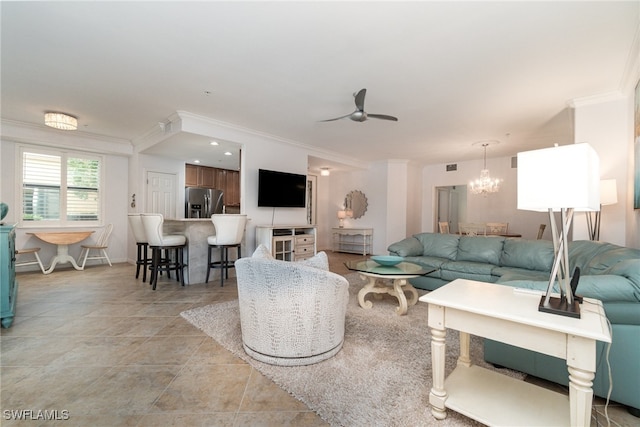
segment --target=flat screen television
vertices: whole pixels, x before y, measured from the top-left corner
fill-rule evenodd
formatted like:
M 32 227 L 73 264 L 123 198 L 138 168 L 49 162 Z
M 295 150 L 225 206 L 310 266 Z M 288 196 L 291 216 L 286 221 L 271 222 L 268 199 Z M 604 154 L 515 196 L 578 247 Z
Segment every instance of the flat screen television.
M 258 207 L 277 207 L 304 208 L 306 205 L 306 175 L 295 174 L 291 173 L 261 169 L 259 169 L 258 202 Z

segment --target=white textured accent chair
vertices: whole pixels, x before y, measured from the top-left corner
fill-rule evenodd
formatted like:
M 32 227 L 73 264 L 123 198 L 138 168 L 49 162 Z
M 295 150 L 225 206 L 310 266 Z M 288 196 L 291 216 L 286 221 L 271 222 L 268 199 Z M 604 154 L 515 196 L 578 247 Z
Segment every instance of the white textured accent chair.
M 323 251 L 306 261 L 290 262 L 273 259 L 266 247 L 260 245 L 252 257 L 241 258 L 236 261 L 237 282 L 243 346 L 248 356 L 265 363 L 283 366 L 296 366 L 313 364 L 327 359 L 338 353 L 343 346 L 346 310 L 349 297 L 348 282 L 344 277 L 328 271 L 327 255 Z

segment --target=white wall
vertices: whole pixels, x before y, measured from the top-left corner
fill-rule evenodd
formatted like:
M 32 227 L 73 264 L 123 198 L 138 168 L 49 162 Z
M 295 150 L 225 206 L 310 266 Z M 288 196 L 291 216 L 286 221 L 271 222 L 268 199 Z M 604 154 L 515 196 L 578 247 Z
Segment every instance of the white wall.
M 344 219 L 344 227 L 365 228 L 374 228 L 373 243 L 373 251 L 377 254 L 386 254 L 385 238 L 386 220 L 386 210 L 387 188 L 386 177 L 387 173 L 386 162 L 379 162 L 371 165 L 369 169 L 350 172 L 341 172 L 332 174 L 331 187 L 331 199 L 330 204 L 334 220 L 332 227 L 337 227 L 339 223 L 336 212 L 344 207 L 344 200 L 349 191 L 359 190 L 367 197 L 368 207 L 363 217 L 356 219 L 350 218 Z
M 523 238 L 535 239 L 540 224 L 549 224 L 548 215 L 544 213 L 517 210 L 517 169 L 511 167 L 511 157 L 487 158 L 487 167 L 492 178 L 501 178 L 503 181 L 499 192 L 485 196 L 472 194 L 467 190 L 466 203 L 466 215 L 463 200 L 460 209 L 461 219 L 467 222 L 509 222 L 509 232 L 522 234 Z M 462 186 L 479 177 L 483 164 L 483 160 L 473 160 L 475 161 L 458 162 L 456 171 L 446 172 L 446 164 L 428 165 L 423 168 L 422 208 L 423 214 L 422 231 L 431 232 L 437 232 L 435 214 L 436 194 L 435 187 L 448 186 Z M 550 234 L 545 232 L 545 238 L 550 238 Z
M 422 205 L 422 197 L 421 199 L 423 185 L 422 174 L 422 167 L 414 164 L 409 164 L 407 174 L 408 183 L 407 188 L 408 197 L 407 204 L 407 222 L 406 237 L 421 232 L 422 216 L 423 216 Z
M 125 262 L 127 258 L 128 225 L 126 215 L 128 202 L 126 193 L 122 190 L 128 187 L 128 156 L 104 153 L 105 183 L 103 190 L 105 207 L 103 220 L 104 224 L 112 223 L 114 227 L 109 244 L 109 256 L 113 262 Z M 18 145 L 24 143 L 7 140 L 4 136 L 0 146 L 1 156 L 1 193 L 2 200 L 9 204 L 10 210 L 4 222 L 11 224 L 17 222 L 19 209 L 15 208 L 18 202 L 19 190 L 16 185 L 16 170 Z M 45 264 L 55 255 L 56 249 L 53 245 L 49 245 L 25 233 L 43 229 L 23 226 L 18 226 L 16 233 L 16 248 L 37 246 L 42 248 L 40 254 L 41 258 Z M 42 145 L 50 146 L 57 146 L 55 141 L 59 134 L 51 133 L 52 137 L 48 138 L 49 134 L 43 130 L 38 138 L 43 141 Z M 67 138 L 63 147 L 79 151 L 87 147 L 80 141 L 73 138 Z M 95 231 L 94 235 L 84 243 L 95 241 L 101 232 L 102 227 L 87 227 L 83 226 L 78 228 Z M 80 244 L 70 246 L 69 253 L 76 258 L 80 253 Z M 108 143 L 103 142 L 103 148 L 106 153 L 110 148 Z M 122 147 L 116 146 L 114 151 L 119 152 Z M 39 268 L 36 266 L 20 268 L 25 269 Z M 27 145 L 35 145 L 31 139 Z
M 620 245 L 631 245 L 632 241 L 627 241 L 625 218 L 627 212 L 633 212 L 633 206 L 626 196 L 627 188 L 633 185 L 630 179 L 630 165 L 627 157 L 621 154 L 628 152 L 633 139 L 629 132 L 628 98 L 619 94 L 613 96 L 609 95 L 574 101 L 575 115 L 575 143 L 588 142 L 596 151 L 600 159 L 600 179 L 616 179 L 618 194 L 618 203 L 614 205 L 603 206 L 601 213 L 601 223 L 600 240 Z M 586 218 L 584 213 L 576 213 L 574 218 L 573 233 L 574 240 L 589 240 Z

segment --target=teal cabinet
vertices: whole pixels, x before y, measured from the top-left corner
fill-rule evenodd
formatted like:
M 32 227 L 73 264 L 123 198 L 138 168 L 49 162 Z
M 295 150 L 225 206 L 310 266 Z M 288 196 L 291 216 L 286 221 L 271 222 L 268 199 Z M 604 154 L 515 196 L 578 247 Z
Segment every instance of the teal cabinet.
M 16 257 L 15 246 L 15 225 L 0 225 L 0 315 L 2 327 L 8 328 L 12 325 L 15 314 L 18 284 L 15 275 L 15 261 Z

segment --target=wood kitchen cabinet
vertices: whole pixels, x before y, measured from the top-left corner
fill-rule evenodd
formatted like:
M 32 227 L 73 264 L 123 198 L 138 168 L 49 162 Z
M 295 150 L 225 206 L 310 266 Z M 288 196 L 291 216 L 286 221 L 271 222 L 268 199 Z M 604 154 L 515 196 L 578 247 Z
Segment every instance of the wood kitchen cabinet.
M 230 206 L 240 206 L 240 176 L 239 171 L 227 170 L 225 178 L 226 179 L 224 188 L 225 196 L 225 203 Z
M 215 168 L 208 167 L 188 164 L 187 163 L 185 171 L 185 182 L 186 186 L 193 187 L 216 188 L 216 184 L 215 179 L 216 175 L 215 172 Z
M 185 171 L 185 185 L 188 187 L 196 187 L 218 189 L 224 191 L 225 205 L 227 206 L 240 207 L 240 175 L 239 171 L 216 168 L 189 164 L 186 164 Z

